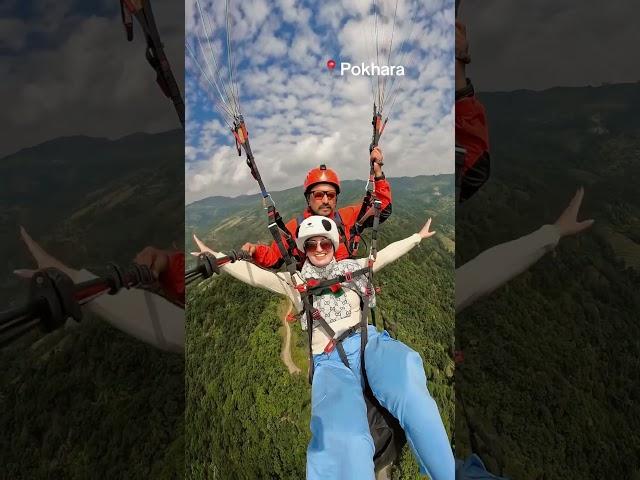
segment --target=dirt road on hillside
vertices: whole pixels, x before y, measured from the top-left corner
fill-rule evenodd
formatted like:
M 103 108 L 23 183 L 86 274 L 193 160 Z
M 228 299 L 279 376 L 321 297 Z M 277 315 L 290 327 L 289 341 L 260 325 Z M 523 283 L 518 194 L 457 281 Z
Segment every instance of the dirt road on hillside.
M 286 319 L 293 307 L 289 306 L 289 308 L 283 317 L 282 320 L 285 330 L 285 335 L 283 344 L 281 352 L 281 358 L 284 363 L 287 367 L 290 374 L 296 374 L 301 372 L 301 369 L 296 366 L 292 359 L 291 352 L 291 328 L 289 324 Z

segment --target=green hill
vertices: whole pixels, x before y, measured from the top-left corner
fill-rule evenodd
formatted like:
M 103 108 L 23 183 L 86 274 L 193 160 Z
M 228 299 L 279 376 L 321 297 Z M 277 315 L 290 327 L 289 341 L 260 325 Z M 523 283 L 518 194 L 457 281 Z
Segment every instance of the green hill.
M 640 84 L 576 88 L 557 88 L 541 92 L 521 91 L 480 95 L 489 115 L 493 175 L 481 192 L 456 212 L 457 266 L 489 247 L 527 234 L 558 217 L 579 185 L 586 187 L 580 218 L 595 218 L 594 228 L 577 237 L 564 239 L 556 250 L 505 287 L 456 317 L 456 342 L 466 356 L 463 364 L 456 371 L 457 412 L 456 441 L 459 456 L 476 450 L 492 470 L 519 480 L 607 478 L 639 478 L 640 455 L 636 447 L 640 442 L 640 387 L 639 378 L 640 330 L 638 325 L 640 270 L 640 196 L 636 193 L 640 175 L 640 123 L 636 112 L 640 99 Z
M 77 328 L 66 328 L 45 336 L 37 331 L 0 351 L 0 450 L 2 454 L 2 478 L 114 478 L 181 478 L 184 470 L 184 356 L 162 352 L 125 335 L 100 320 L 87 316 Z M 0 309 L 23 302 L 27 292 L 26 284 L 11 273 L 15 269 L 34 266 L 19 236 L 19 225 L 23 225 L 46 250 L 74 268 L 86 267 L 97 273 L 111 260 L 125 265 L 146 245 L 168 246 L 175 241 L 182 243 L 184 183 L 175 181 L 183 178 L 183 132 L 175 131 L 155 135 L 135 134 L 115 141 L 84 137 L 59 138 L 0 159 L 0 176 L 3 186 L 0 192 Z
M 188 291 L 187 332 L 187 374 L 186 443 L 188 478 L 254 479 L 259 478 L 304 479 L 306 447 L 310 437 L 309 427 L 310 413 L 305 338 L 298 325 L 293 327 L 293 358 L 304 372 L 292 376 L 280 360 L 282 314 L 287 309 L 282 299 L 265 291 L 249 287 L 225 275 L 201 283 Z M 376 276 L 382 290 L 379 300 L 379 313 L 385 320 L 390 331 L 422 355 L 429 380 L 429 387 L 440 408 L 447 429 L 452 432 L 454 410 L 453 387 L 453 366 L 450 355 L 453 338 L 453 210 L 453 175 L 389 179 L 393 192 L 393 214 L 380 229 L 381 247 L 418 231 L 429 216 L 433 217 L 433 228 L 438 234 Z M 212 248 L 223 250 L 239 247 L 245 241 L 270 240 L 258 195 L 233 199 L 214 197 L 186 206 L 187 248 L 191 248 L 190 232 L 195 231 Z M 299 188 L 273 194 L 285 220 L 302 210 L 305 201 Z M 365 182 L 344 182 L 340 205 L 361 202 Z M 416 465 L 407 449 L 394 478 L 410 479 L 418 478 Z
M 0 178 L 4 179 L 0 194 L 0 302 L 17 301 L 24 289 L 11 271 L 31 265 L 31 260 L 19 236 L 19 226 L 23 225 L 35 240 L 42 242 L 60 258 L 72 266 L 102 267 L 111 261 L 123 263 L 130 262 L 137 251 L 148 245 L 167 247 L 174 242 L 180 246 L 184 219 L 183 164 L 183 134 L 181 129 L 152 135 L 139 133 L 115 140 L 85 137 L 63 137 L 21 151 L 0 159 Z

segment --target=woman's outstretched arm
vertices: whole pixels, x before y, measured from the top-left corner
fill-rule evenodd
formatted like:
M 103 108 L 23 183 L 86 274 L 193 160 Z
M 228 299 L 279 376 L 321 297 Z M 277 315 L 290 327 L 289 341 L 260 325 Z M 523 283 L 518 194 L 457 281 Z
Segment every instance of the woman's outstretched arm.
M 429 218 L 426 223 L 419 232 L 412 235 L 404 239 L 392 243 L 379 251 L 373 266 L 373 271 L 376 272 L 383 268 L 407 253 L 416 246 L 424 239 L 429 238 L 437 232 L 429 230 L 431 223 L 431 218 Z M 357 260 L 364 266 L 367 264 L 367 258 Z
M 184 351 L 184 309 L 177 306 L 160 296 L 141 289 L 123 289 L 115 295 L 105 295 L 95 299 L 83 306 L 83 310 L 88 310 L 96 314 L 115 327 L 127 334 L 163 350 L 179 352 Z M 19 276 L 29 278 L 38 270 L 51 267 L 56 268 L 70 277 L 75 283 L 79 283 L 97 278 L 94 274 L 86 270 L 76 270 L 66 265 L 48 253 L 21 227 L 21 234 L 22 238 L 37 264 L 37 269 L 20 269 L 14 272 Z
M 553 225 L 545 225 L 533 233 L 488 249 L 456 270 L 455 279 L 455 308 L 457 313 L 473 303 L 478 299 L 492 292 L 513 278 L 525 271 L 535 263 L 546 253 L 554 249 L 560 239 L 565 236 L 577 234 L 590 227 L 593 223 L 592 219 L 581 221 L 576 220 L 585 191 L 580 187 L 567 207 Z
M 296 297 L 297 291 L 292 287 L 289 273 L 274 273 L 249 262 L 243 261 L 231 262 L 227 263 L 220 267 L 222 271 L 232 276 L 242 282 L 252 286 L 266 289 L 278 294 L 284 295 L 292 299 Z M 198 252 L 192 252 L 192 256 L 207 252 L 212 254 L 217 258 L 224 257 L 223 253 L 213 251 L 208 247 L 194 234 L 193 237 L 200 251 Z

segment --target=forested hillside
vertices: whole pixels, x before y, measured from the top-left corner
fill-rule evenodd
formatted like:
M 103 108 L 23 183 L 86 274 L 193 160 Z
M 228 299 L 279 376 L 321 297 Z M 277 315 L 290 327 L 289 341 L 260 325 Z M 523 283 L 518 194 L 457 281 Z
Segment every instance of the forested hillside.
M 456 317 L 456 343 L 464 353 L 464 362 L 456 370 L 457 413 L 456 444 L 460 456 L 476 450 L 492 471 L 518 480 L 608 478 L 640 479 L 640 456 L 636 447 L 640 442 L 640 382 L 640 328 L 638 322 L 640 307 L 640 198 L 637 187 L 640 176 L 640 125 L 636 111 L 640 102 L 640 84 L 577 88 L 557 88 L 542 92 L 523 91 L 480 95 L 489 116 L 492 151 L 492 175 L 488 184 L 456 213 L 456 264 L 461 265 L 489 247 L 524 235 L 557 218 L 581 184 L 586 188 L 580 218 L 595 218 L 594 227 L 579 236 L 563 239 L 557 249 L 508 285 Z
M 184 360 L 181 354 L 162 352 L 124 334 L 99 319 L 85 314 L 82 323 L 45 335 L 37 331 L 0 350 L 0 479 L 78 479 L 97 478 L 124 479 L 138 478 L 169 479 L 182 478 L 184 469 Z M 0 160 L 0 177 L 3 181 L 0 197 L 0 311 L 25 300 L 29 284 L 12 274 L 15 269 L 36 267 L 18 233 L 21 224 L 47 251 L 73 268 L 86 268 L 99 274 L 110 260 L 125 265 L 146 245 L 166 247 L 181 239 L 183 224 L 183 183 L 183 163 L 182 130 L 153 135 L 137 134 L 115 140 L 84 137 L 61 138 L 17 152 Z
M 259 478 L 304 479 L 306 446 L 309 440 L 310 388 L 307 381 L 306 338 L 298 325 L 293 327 L 293 358 L 302 373 L 291 375 L 280 359 L 282 319 L 287 307 L 283 299 L 266 291 L 249 287 L 223 275 L 201 283 L 188 291 L 187 334 L 187 384 L 186 436 L 188 478 L 254 479 Z M 433 217 L 432 228 L 439 233 L 375 277 L 383 289 L 379 299 L 379 311 L 393 334 L 422 354 L 429 381 L 429 389 L 439 405 L 447 430 L 452 433 L 454 415 L 452 346 L 453 342 L 453 175 L 432 177 L 396 178 L 389 179 L 393 192 L 393 215 L 381 226 L 380 247 L 418 231 L 429 216 Z M 241 246 L 245 241 L 268 240 L 269 235 L 258 195 L 234 199 L 210 198 L 188 206 L 186 212 L 188 236 L 194 230 L 212 248 L 222 251 Z M 274 197 L 285 219 L 301 211 L 304 205 L 301 188 L 274 193 Z M 340 205 L 360 202 L 364 189 L 364 182 L 344 182 Z M 419 479 L 414 460 L 405 448 L 402 464 L 394 473 L 394 479 Z
M 0 191 L 0 299 L 2 303 L 16 302 L 24 297 L 24 290 L 19 279 L 12 273 L 15 268 L 31 267 L 32 261 L 19 235 L 19 226 L 24 226 L 35 240 L 41 242 L 58 257 L 73 267 L 101 268 L 111 261 L 122 263 L 130 262 L 135 254 L 147 245 L 169 248 L 174 241 L 178 246 L 182 237 L 184 194 L 183 131 L 176 130 L 152 135 L 140 133 L 114 140 L 80 136 L 59 138 L 20 151 L 0 159 L 0 177 L 3 181 Z

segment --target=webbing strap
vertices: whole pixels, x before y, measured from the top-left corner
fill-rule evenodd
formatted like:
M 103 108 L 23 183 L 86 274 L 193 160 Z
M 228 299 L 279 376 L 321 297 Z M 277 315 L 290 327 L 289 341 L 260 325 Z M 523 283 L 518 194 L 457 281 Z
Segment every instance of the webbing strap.
M 360 323 L 361 337 L 361 346 L 360 355 L 361 363 L 360 361 L 361 370 L 365 385 L 368 385 L 368 380 L 366 372 L 365 363 L 365 350 L 368 339 L 368 324 L 369 306 L 367 301 L 362 310 Z
M 365 218 L 371 204 L 371 199 L 372 195 L 370 191 L 367 190 L 360 209 L 356 218 L 356 222 L 354 224 L 351 228 L 350 233 L 350 251 L 356 254 L 359 246 L 360 240 L 360 235 L 364 229 L 363 225 L 366 218 Z
M 340 359 L 347 368 L 351 368 L 345 351 L 342 342 L 347 338 L 354 334 L 358 329 L 360 330 L 361 350 L 360 348 L 361 360 L 361 369 L 365 383 L 368 387 L 368 380 L 366 376 L 366 371 L 364 365 L 364 354 L 367 342 L 368 342 L 368 316 L 369 308 L 366 304 L 361 313 L 361 318 L 359 324 L 348 329 L 335 339 L 335 346 L 338 352 Z
M 350 231 L 350 249 L 354 255 L 357 253 L 361 234 L 364 229 L 363 225 L 368 216 L 369 211 L 372 205 L 376 200 L 375 189 L 375 163 L 372 159 L 370 162 L 370 171 L 366 186 L 366 193 L 359 211 L 355 222 Z M 378 144 L 388 119 L 382 120 L 382 114 L 378 111 L 375 101 L 373 107 L 373 113 L 372 126 L 373 128 L 372 139 L 369 150 L 370 154 Z
M 269 221 L 268 228 L 283 258 L 287 263 L 287 258 L 291 259 L 289 247 L 291 241 L 292 241 L 291 237 L 283 224 L 281 217 L 273 205 L 267 206 L 267 213 Z M 285 242 L 288 244 L 285 247 Z M 283 235 L 285 239 L 283 242 Z
M 251 173 L 254 178 L 258 183 L 263 199 L 270 197 L 270 195 L 265 186 L 258 169 L 253 155 L 249 141 L 248 136 L 244 140 L 244 142 L 239 144 L 244 148 L 247 158 L 246 162 L 250 169 Z M 237 128 L 242 128 L 247 136 L 245 124 L 243 123 Z
M 373 265 L 377 256 L 377 235 L 378 231 L 381 206 L 381 202 L 376 198 L 374 193 L 373 199 L 374 197 L 373 203 L 375 210 L 374 223 L 373 221 L 371 246 L 368 264 L 369 273 L 368 277 L 369 281 L 369 287 L 373 293 L 374 290 Z M 368 339 L 368 322 L 369 310 L 370 310 L 368 302 L 365 302 L 361 318 L 361 369 L 365 385 L 369 388 L 369 383 L 367 378 L 365 362 L 365 350 Z M 374 310 L 371 310 L 372 314 L 372 319 L 375 325 L 375 315 Z
M 369 272 L 369 267 L 364 267 L 366 268 L 359 269 L 353 272 L 348 272 L 344 274 L 335 277 L 331 279 L 321 280 L 316 283 L 312 286 L 307 286 L 307 292 L 312 295 L 317 293 L 326 288 L 336 284 L 348 282 L 355 278 L 365 275 Z
M 372 234 L 371 249 L 370 258 L 375 260 L 377 253 L 377 237 L 380 219 L 381 207 L 381 201 L 374 198 L 373 204 L 374 212 L 374 217 L 372 229 Z
M 237 116 L 234 122 L 234 129 L 232 132 L 235 138 L 239 153 L 241 154 L 240 148 L 244 149 L 246 156 L 246 162 L 252 175 L 259 185 L 263 199 L 263 205 L 267 211 L 269 222 L 268 227 L 280 252 L 282 257 L 287 265 L 287 270 L 293 273 L 297 270 L 296 265 L 297 258 L 294 247 L 292 245 L 293 240 L 291 234 L 287 229 L 281 216 L 275 207 L 275 203 L 266 188 L 262 179 L 254 158 L 249 140 L 249 135 L 242 116 Z M 293 260 L 294 270 L 290 269 L 289 264 Z M 267 199 L 270 199 L 271 204 L 267 205 Z M 282 236 L 286 237 L 283 243 Z
M 313 309 L 312 318 L 318 322 L 325 332 L 330 338 L 335 340 L 335 332 L 321 315 L 318 309 Z
M 349 363 L 343 346 L 342 341 L 353 333 L 352 327 L 336 338 L 335 332 L 325 320 L 317 309 L 312 310 L 310 298 L 314 292 L 321 290 L 331 285 L 348 281 L 354 277 L 368 274 L 370 291 L 374 293 L 373 274 L 373 267 L 377 254 L 377 233 L 379 226 L 381 203 L 373 194 L 374 221 L 373 222 L 371 247 L 367 267 L 348 274 L 340 275 L 332 279 L 321 281 L 312 287 L 308 287 L 301 294 L 306 314 L 309 344 L 309 357 L 310 361 L 309 374 L 309 382 L 312 383 L 313 375 L 312 333 L 315 319 L 331 340 L 325 348 L 325 352 L 330 352 L 335 345 L 342 362 L 349 368 Z M 360 338 L 361 342 L 361 370 L 365 384 L 369 389 L 365 365 L 365 350 L 368 339 L 368 320 L 370 311 L 375 325 L 375 311 L 369 307 L 369 302 L 363 302 L 363 306 L 359 326 L 361 334 Z
M 313 317 L 311 312 L 312 306 L 311 302 L 308 297 L 302 295 L 303 306 L 305 313 L 307 321 L 308 341 L 309 365 L 308 381 L 311 385 L 314 373 L 313 352 L 312 342 L 313 340 L 312 336 L 313 328 Z
M 128 42 L 133 40 L 133 24 L 132 19 L 131 12 L 126 8 L 123 0 L 121 0 L 120 4 L 122 21 L 125 28 L 126 33 Z
M 132 12 L 140 24 L 145 34 L 147 42 L 147 59 L 157 74 L 157 82 L 167 97 L 171 99 L 178 115 L 180 122 L 184 129 L 185 123 L 184 111 L 185 109 L 184 102 L 175 78 L 170 68 L 159 34 L 151 7 L 147 2 L 141 10 Z M 130 32 L 126 22 L 127 34 L 129 39 Z M 127 7 L 131 15 L 132 10 Z

